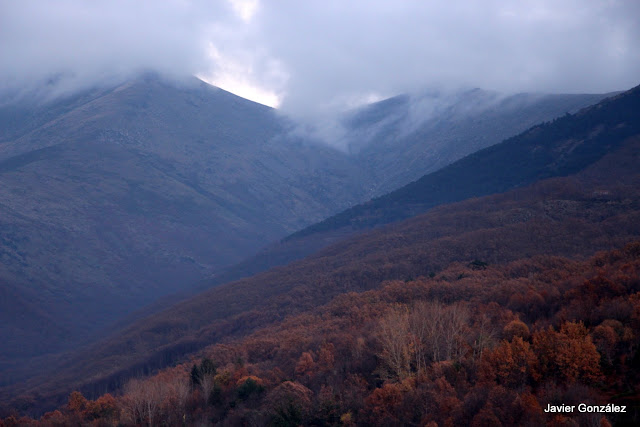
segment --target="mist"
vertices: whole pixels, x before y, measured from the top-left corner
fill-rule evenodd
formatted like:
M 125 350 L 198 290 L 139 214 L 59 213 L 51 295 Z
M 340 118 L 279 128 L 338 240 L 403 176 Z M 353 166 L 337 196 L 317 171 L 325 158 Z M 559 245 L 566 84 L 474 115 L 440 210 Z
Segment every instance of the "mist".
M 383 1 L 267 2 L 257 0 L 199 1 L 169 0 L 165 2 L 135 1 L 28 0 L 19 2 L 0 1 L 0 90 L 14 92 L 53 83 L 57 95 L 108 82 L 121 81 L 149 69 L 174 78 L 194 75 L 236 94 L 272 106 L 304 122 L 321 121 L 329 132 L 334 125 L 331 118 L 335 113 L 403 93 L 418 93 L 432 87 L 463 88 L 478 87 L 505 93 L 528 92 L 596 93 L 627 89 L 638 84 L 640 69 L 639 27 L 640 3 L 620 1 L 462 1 L 411 1 L 392 3 Z
M 39 91 L 57 95 L 69 94 L 90 87 L 111 85 L 148 71 L 154 71 L 168 78 L 181 79 L 213 66 L 208 59 L 208 31 L 213 22 L 233 16 L 228 8 L 216 7 L 209 3 L 176 1 L 156 2 L 147 0 L 132 2 L 121 0 L 88 2 L 72 0 L 53 1 L 28 1 L 21 2 L 2 1 L 0 17 L 0 87 L 4 92 Z

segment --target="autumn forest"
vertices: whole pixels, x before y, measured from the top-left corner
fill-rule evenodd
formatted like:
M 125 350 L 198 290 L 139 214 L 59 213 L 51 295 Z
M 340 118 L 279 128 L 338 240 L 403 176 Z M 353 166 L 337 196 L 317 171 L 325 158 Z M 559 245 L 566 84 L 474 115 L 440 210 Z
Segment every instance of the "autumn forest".
M 456 263 L 432 276 L 404 281 L 384 281 L 378 289 L 357 293 L 346 293 L 307 313 L 295 316 L 243 338 L 207 347 L 200 357 L 147 378 L 131 380 L 117 398 L 108 393 L 92 401 L 74 391 L 64 407 L 44 415 L 39 421 L 6 417 L 3 425 L 99 425 L 194 424 L 203 419 L 226 425 L 344 425 L 603 425 L 635 422 L 639 376 L 640 282 L 640 241 L 613 251 L 602 252 L 582 262 L 554 256 L 538 256 L 496 267 L 482 262 Z M 599 405 L 608 402 L 608 412 L 545 413 L 547 405 Z M 611 406 L 628 408 L 625 413 L 616 413 Z

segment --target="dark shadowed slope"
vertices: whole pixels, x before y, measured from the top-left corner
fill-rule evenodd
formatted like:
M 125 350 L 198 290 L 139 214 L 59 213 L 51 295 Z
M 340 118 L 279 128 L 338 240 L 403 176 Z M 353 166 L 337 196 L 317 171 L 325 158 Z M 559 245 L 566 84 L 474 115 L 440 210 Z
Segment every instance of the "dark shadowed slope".
M 519 157 L 509 156 L 510 162 L 493 164 L 497 175 L 507 176 L 512 164 L 526 164 L 531 152 L 525 147 L 540 146 L 545 150 L 565 155 L 565 165 L 572 165 L 571 159 L 586 158 L 577 147 L 601 142 L 604 148 L 596 150 L 598 159 L 593 159 L 579 168 L 580 172 L 567 177 L 557 177 L 506 192 L 438 207 L 423 215 L 342 241 L 304 260 L 245 279 L 214 288 L 164 311 L 137 322 L 117 334 L 65 359 L 43 385 L 42 379 L 27 382 L 11 389 L 13 393 L 37 390 L 45 396 L 64 396 L 73 388 L 81 388 L 86 394 L 93 395 L 119 386 L 129 377 L 164 366 L 205 345 L 248 333 L 258 328 L 325 303 L 341 293 L 371 289 L 388 279 L 406 280 L 438 271 L 455 261 L 467 263 L 477 260 L 493 264 L 541 254 L 577 257 L 589 255 L 598 250 L 618 247 L 640 235 L 640 138 L 629 131 L 638 125 L 624 108 L 634 108 L 638 93 L 634 90 L 594 108 L 602 122 L 597 123 L 577 118 L 563 119 L 542 128 L 541 139 L 535 140 L 535 129 L 521 136 L 526 143 Z M 495 151 L 487 150 L 476 155 L 477 164 L 483 164 L 483 156 L 496 156 Z M 573 158 L 564 148 L 567 141 L 576 141 Z M 604 129 L 598 134 L 609 136 L 600 140 L 584 127 Z M 549 128 L 562 136 L 552 141 L 545 139 Z M 495 148 L 509 150 L 517 138 Z M 549 166 L 542 162 L 539 175 L 544 178 Z M 606 120 L 613 116 L 618 117 L 611 131 Z M 563 175 L 571 175 L 568 168 Z

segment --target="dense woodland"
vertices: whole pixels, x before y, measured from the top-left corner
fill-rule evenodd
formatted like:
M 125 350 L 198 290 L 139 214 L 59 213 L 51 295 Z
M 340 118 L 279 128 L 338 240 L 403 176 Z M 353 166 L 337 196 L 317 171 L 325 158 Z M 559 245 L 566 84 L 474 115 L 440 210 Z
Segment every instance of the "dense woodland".
M 436 274 L 405 281 L 384 281 L 377 290 L 339 295 L 329 303 L 301 315 L 292 316 L 241 339 L 229 341 L 205 348 L 200 357 L 147 378 L 131 380 L 119 396 L 105 395 L 89 401 L 78 391 L 71 394 L 66 405 L 37 419 L 6 417 L 1 425 L 167 425 L 219 423 L 223 425 L 488 425 L 551 425 L 556 426 L 630 424 L 640 422 L 640 368 L 640 242 L 635 241 L 618 250 L 602 252 L 583 262 L 555 256 L 536 256 L 496 267 L 481 260 L 453 264 Z M 547 405 L 573 404 L 626 405 L 627 413 L 544 413 Z

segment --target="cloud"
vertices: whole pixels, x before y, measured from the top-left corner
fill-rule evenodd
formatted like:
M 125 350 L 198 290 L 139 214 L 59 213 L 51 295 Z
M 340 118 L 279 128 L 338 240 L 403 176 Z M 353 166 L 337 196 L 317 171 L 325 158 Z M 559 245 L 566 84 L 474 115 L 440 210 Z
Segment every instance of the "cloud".
M 282 108 L 293 111 L 318 108 L 342 97 L 377 92 L 391 95 L 434 84 L 467 86 L 508 91 L 596 92 L 623 89 L 635 85 L 640 74 L 639 26 L 640 6 L 637 2 L 567 1 L 525 1 L 519 2 L 454 0 L 445 2 L 433 1 L 413 1 L 395 2 L 377 1 L 345 2 L 328 0 L 324 2 L 286 2 L 287 7 L 262 8 L 254 18 L 266 40 L 270 53 L 284 64 L 290 75 Z
M 95 0 L 89 1 L 67 0 L 45 1 L 24 0 L 19 2 L 5 1 L 0 2 L 0 85 L 4 88 L 37 85 L 54 77 L 62 87 L 79 87 L 123 78 L 141 71 L 154 70 L 170 75 L 194 74 L 201 70 L 210 70 L 214 66 L 207 57 L 208 35 L 217 22 L 234 23 L 235 17 L 227 3 L 220 7 L 212 7 L 210 2 L 187 2 L 178 0 L 156 1 Z
M 431 87 L 479 87 L 506 92 L 529 91 L 560 92 L 603 92 L 628 88 L 639 83 L 640 69 L 639 27 L 640 3 L 620 0 L 525 0 L 517 2 L 492 0 L 403 1 L 393 2 L 380 0 L 270 1 L 249 0 L 209 1 L 168 0 L 161 2 L 148 0 L 132 1 L 116 0 L 0 1 L 0 86 L 17 87 L 58 75 L 69 86 L 91 84 L 150 68 L 172 75 L 195 74 L 249 98 L 280 106 L 286 113 L 301 117 L 314 117 L 374 99 Z

